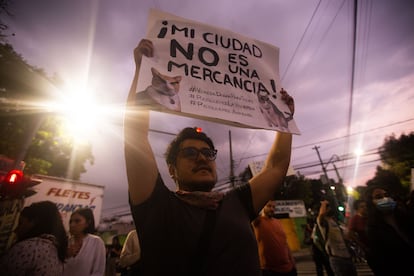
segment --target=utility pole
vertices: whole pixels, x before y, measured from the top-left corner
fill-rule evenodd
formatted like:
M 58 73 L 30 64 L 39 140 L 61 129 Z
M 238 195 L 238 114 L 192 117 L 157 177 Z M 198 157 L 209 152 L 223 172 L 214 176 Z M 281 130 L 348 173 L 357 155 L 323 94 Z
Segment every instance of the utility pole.
M 335 205 L 335 209 L 338 209 L 339 205 L 338 199 L 336 195 L 336 191 L 334 191 L 331 187 L 331 181 L 328 176 L 327 171 L 319 152 L 318 148 L 320 147 L 316 146 L 312 148 L 316 150 L 316 151 L 326 179 L 326 184 L 322 182 L 324 184 L 328 186 L 327 189 L 327 193 L 330 198 L 331 196 L 331 200 L 333 200 L 333 204 Z M 337 174 L 339 183 L 342 184 L 342 180 L 340 177 L 335 165 L 333 164 L 334 167 Z M 343 217 L 341 213 L 339 211 L 338 215 L 338 219 L 342 221 L 343 221 Z M 331 163 L 331 162 L 332 159 L 328 161 L 327 164 Z M 340 186 L 342 190 L 342 185 L 340 185 Z
M 341 184 L 342 186 L 343 183 L 342 179 L 337 169 L 336 165 L 332 162 L 332 164 L 333 166 L 338 179 L 339 184 Z
M 322 159 L 321 158 L 319 151 L 318 152 L 319 146 L 314 146 L 313 149 L 316 150 L 321 166 L 327 181 L 328 181 L 329 184 L 329 177 L 328 177 L 326 169 Z

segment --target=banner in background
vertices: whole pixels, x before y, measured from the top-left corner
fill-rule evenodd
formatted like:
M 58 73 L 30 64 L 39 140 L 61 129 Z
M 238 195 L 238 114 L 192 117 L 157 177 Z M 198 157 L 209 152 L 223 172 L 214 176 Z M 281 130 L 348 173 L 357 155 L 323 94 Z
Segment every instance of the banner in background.
M 104 186 L 102 186 L 54 177 L 39 175 L 35 176 L 43 181 L 32 188 L 37 193 L 25 199 L 24 206 L 28 206 L 35 202 L 47 200 L 55 202 L 61 214 L 65 228 L 69 231 L 69 222 L 71 214 L 77 209 L 86 207 L 91 208 L 94 214 L 95 222 L 95 227 L 97 227 L 100 222 L 103 200 L 104 190 Z
M 289 214 L 289 218 L 306 217 L 307 215 L 305 205 L 303 201 L 304 200 L 275 200 L 274 202 L 276 203 L 275 214 Z

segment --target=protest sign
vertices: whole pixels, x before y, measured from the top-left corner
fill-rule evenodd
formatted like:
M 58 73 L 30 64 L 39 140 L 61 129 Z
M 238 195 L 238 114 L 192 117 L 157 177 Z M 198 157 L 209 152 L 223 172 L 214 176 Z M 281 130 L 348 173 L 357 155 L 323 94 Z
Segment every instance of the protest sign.
M 269 44 L 226 30 L 179 17 L 156 10 L 151 10 L 149 15 L 146 38 L 152 41 L 154 46 L 154 56 L 150 58 L 143 57 L 137 87 L 137 100 L 150 96 L 153 101 L 151 108 L 158 111 L 169 112 L 185 116 L 203 119 L 240 127 L 268 129 L 299 134 L 299 130 L 287 105 L 282 101 L 280 92 L 281 88 L 278 66 L 279 60 L 279 49 Z

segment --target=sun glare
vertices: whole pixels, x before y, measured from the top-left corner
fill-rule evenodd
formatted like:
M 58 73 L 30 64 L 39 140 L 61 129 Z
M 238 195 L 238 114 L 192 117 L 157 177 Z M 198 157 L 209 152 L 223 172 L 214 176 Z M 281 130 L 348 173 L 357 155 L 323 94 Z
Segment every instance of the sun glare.
M 84 142 L 89 141 L 92 136 L 96 135 L 96 131 L 105 120 L 107 116 L 104 111 L 104 109 L 95 98 L 93 89 L 89 88 L 82 88 L 82 86 L 66 86 L 62 92 L 62 96 L 58 102 L 52 104 L 54 112 L 59 113 L 63 118 L 64 124 L 64 128 L 67 132 L 70 135 L 78 142 Z
M 364 153 L 363 149 L 359 148 L 356 148 L 354 151 L 354 155 L 358 157 L 362 155 Z
M 67 130 L 71 133 L 74 138 L 83 140 L 88 138 L 96 128 L 99 118 L 100 109 L 98 105 L 96 105 L 95 99 L 90 95 L 86 94 L 75 94 L 69 99 L 63 112 Z

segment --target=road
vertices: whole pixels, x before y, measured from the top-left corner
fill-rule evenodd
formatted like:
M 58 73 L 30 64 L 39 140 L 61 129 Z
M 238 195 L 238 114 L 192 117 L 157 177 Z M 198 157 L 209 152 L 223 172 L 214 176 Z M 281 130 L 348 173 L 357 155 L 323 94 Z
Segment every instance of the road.
M 294 252 L 293 253 L 294 256 L 296 261 L 298 273 L 298 276 L 311 276 L 316 275 L 316 272 L 314 263 L 311 256 L 310 249 L 301 249 L 301 250 Z M 360 262 L 362 263 L 356 263 L 357 270 L 358 276 L 372 276 L 374 275 L 369 267 L 366 263 Z

